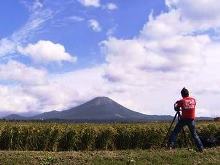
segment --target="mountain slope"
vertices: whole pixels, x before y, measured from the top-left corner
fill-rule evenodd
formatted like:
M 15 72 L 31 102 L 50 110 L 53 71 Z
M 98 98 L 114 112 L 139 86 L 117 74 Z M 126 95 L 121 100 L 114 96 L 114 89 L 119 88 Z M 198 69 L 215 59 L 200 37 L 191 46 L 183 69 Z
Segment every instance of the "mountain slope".
M 72 118 L 77 119 L 92 119 L 96 120 L 103 119 L 109 120 L 120 119 L 143 119 L 147 116 L 146 115 L 133 111 L 130 110 L 126 108 L 114 101 L 106 97 L 98 97 L 86 103 L 74 108 L 61 112 L 61 113 L 62 118 L 68 119 Z
M 141 119 L 145 119 L 147 115 L 142 114 L 138 112 L 132 111 L 126 108 L 114 101 L 106 97 L 97 97 L 83 104 L 73 108 L 59 112 L 57 111 L 53 111 L 41 114 L 33 117 L 33 119 L 57 119 L 76 120 L 122 120 Z

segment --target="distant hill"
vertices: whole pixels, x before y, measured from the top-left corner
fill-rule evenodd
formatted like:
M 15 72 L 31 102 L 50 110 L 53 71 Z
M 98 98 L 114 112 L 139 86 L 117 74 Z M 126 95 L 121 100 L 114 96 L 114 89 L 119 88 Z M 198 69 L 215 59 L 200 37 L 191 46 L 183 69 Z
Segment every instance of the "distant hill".
M 10 114 L 12 115 L 9 115 L 5 117 L 4 118 L 4 119 L 9 120 L 25 120 L 29 119 L 25 117 L 20 115 L 14 114 Z
M 211 117 L 196 117 L 196 120 L 201 121 L 213 121 L 215 119 Z
M 153 121 L 170 120 L 174 117 L 167 115 L 147 115 L 137 112 L 130 110 L 107 97 L 97 97 L 83 104 L 76 107 L 71 108 L 67 110 L 61 111 L 52 111 L 43 113 L 30 117 L 24 117 L 15 114 L 4 117 L 4 119 L 11 120 L 59 120 L 80 121 L 133 121 Z

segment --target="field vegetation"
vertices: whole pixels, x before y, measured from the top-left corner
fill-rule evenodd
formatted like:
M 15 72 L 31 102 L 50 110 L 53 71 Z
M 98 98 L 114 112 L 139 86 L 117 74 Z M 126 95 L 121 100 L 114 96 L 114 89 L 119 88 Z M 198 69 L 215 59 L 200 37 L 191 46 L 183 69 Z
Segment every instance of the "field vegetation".
M 169 127 L 170 123 L 147 123 L 113 124 L 76 124 L 54 123 L 26 122 L 9 122 L 5 121 L 0 123 L 0 150 L 4 150 L 45 151 L 84 151 L 105 150 L 112 151 L 116 150 L 139 149 L 159 149 Z M 197 130 L 206 147 L 214 147 L 220 145 L 220 122 L 199 122 L 197 125 Z M 183 135 L 180 135 L 177 142 L 177 146 L 181 148 L 187 147 L 184 141 Z M 191 139 L 188 129 L 186 129 L 187 139 Z M 194 143 L 190 143 L 192 149 Z

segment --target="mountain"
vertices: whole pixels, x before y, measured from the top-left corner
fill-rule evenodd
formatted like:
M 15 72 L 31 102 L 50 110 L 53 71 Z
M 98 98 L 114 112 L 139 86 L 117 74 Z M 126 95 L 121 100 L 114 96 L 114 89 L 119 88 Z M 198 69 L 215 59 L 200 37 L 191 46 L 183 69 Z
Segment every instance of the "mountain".
M 168 116 L 152 115 L 147 115 L 137 112 L 130 110 L 107 97 L 97 97 L 79 106 L 62 111 L 53 111 L 47 112 L 37 115 L 30 117 L 27 119 L 34 120 L 61 120 L 80 121 L 142 121 L 163 120 L 171 120 L 173 116 L 166 115 Z M 14 116 L 14 119 L 18 119 L 18 116 Z M 9 118 L 12 119 L 13 116 Z M 20 115 L 19 118 L 21 118 Z
M 59 111 L 61 112 L 55 111 L 47 112 L 39 115 L 33 116 L 32 119 L 39 119 L 43 120 L 48 119 L 54 119 L 75 120 L 97 121 L 102 120 L 102 121 L 117 120 L 145 120 L 147 116 L 141 113 L 130 110 L 119 104 L 111 99 L 107 97 L 97 97 L 83 104 L 73 108 L 67 109 L 69 110 Z

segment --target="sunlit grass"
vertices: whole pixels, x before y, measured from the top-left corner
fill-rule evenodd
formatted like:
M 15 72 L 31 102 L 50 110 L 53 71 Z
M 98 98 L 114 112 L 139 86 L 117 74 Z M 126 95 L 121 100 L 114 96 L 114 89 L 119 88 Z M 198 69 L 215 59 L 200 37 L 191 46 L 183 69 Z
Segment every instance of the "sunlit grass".
M 200 153 L 193 150 L 182 149 L 170 150 L 159 149 L 155 150 L 149 149 L 151 150 L 130 150 L 108 151 L 86 151 L 80 152 L 82 151 L 76 152 L 52 152 L 30 151 L 0 151 L 0 160 L 1 164 L 39 164 L 43 165 L 50 164 L 78 164 L 91 164 L 104 165 L 130 164 L 142 165 L 151 164 L 216 164 L 220 164 L 220 148 L 210 148 L 212 149 L 207 149 L 204 153 Z

